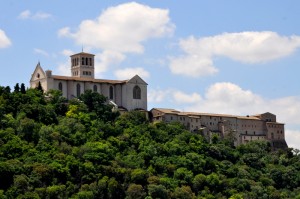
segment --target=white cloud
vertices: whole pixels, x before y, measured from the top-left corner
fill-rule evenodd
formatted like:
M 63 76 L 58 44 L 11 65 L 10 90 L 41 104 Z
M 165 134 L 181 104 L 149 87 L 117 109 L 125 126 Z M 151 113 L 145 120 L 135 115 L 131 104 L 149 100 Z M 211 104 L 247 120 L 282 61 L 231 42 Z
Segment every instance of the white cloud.
M 108 51 L 103 51 L 103 52 L 96 55 L 95 58 L 95 69 L 96 75 L 100 75 L 102 73 L 106 71 L 109 66 L 116 65 L 122 62 L 125 58 L 125 56 L 121 53 L 113 51 L 112 51 L 106 50 Z
M 5 48 L 10 46 L 11 45 L 11 41 L 10 40 L 6 35 L 4 31 L 0 29 L 0 48 Z
M 45 51 L 41 49 L 35 48 L 34 49 L 34 53 L 43 55 L 44 56 L 48 57 L 50 55 Z
M 18 17 L 18 18 L 23 19 L 28 19 L 31 15 L 31 14 L 30 10 L 24 10 L 26 11 L 21 12 Z
M 170 68 L 172 73 L 177 74 L 194 77 L 212 75 L 218 72 L 218 71 L 213 65 L 213 61 L 210 59 L 201 57 L 197 55 L 187 55 L 189 56 L 184 56 L 177 58 L 170 58 Z
M 198 94 L 197 93 L 187 94 L 181 91 L 180 91 L 176 90 L 178 91 L 173 91 L 173 93 L 172 94 L 174 99 L 176 103 L 183 104 L 193 104 L 198 102 L 201 101 L 201 96 Z
M 145 79 L 149 78 L 150 75 L 149 72 L 144 69 L 140 67 L 136 67 L 138 68 L 128 68 L 120 69 L 115 71 L 114 74 L 118 79 L 129 79 L 136 75 L 138 75 L 142 78 Z
M 175 74 L 180 74 L 193 77 L 215 74 L 217 71 L 213 63 L 213 57 L 222 56 L 230 58 L 230 59 L 245 63 L 256 63 L 265 62 L 288 56 L 297 50 L 300 46 L 300 36 L 281 36 L 274 32 L 266 31 L 261 32 L 251 32 L 229 33 L 225 33 L 218 35 L 209 37 L 205 37 L 197 39 L 192 36 L 186 39 L 180 40 L 179 47 L 186 53 L 178 58 L 171 58 L 170 63 L 170 70 Z
M 74 52 L 73 51 L 68 49 L 65 49 L 60 53 L 66 56 L 70 56 L 74 54 Z
M 61 28 L 58 32 L 58 36 L 61 37 L 69 37 L 73 35 L 70 33 L 70 28 L 68 27 L 63 27 L 65 28 Z
M 48 13 L 42 12 L 31 13 L 31 11 L 30 10 L 26 10 L 22 12 L 21 12 L 18 17 L 20 19 L 24 19 L 22 20 L 29 19 L 40 20 L 47 19 L 52 17 L 52 15 Z
M 69 76 L 71 75 L 70 68 L 70 64 L 69 60 L 63 63 L 59 63 L 57 67 L 56 68 L 55 73 L 61 75 L 65 76 Z
M 289 147 L 294 148 L 300 149 L 300 130 L 294 130 L 286 129 L 285 131 L 285 135 L 286 141 Z
M 165 101 L 169 101 L 171 100 L 170 96 L 172 92 L 173 91 L 169 89 L 165 90 L 162 90 L 158 88 L 159 89 L 151 89 L 148 91 L 148 95 L 147 98 L 148 102 L 153 103 L 160 103 Z
M 86 20 L 82 21 L 78 28 L 78 32 L 71 33 L 69 27 L 62 28 L 58 33 L 59 36 L 64 36 L 73 38 L 76 42 L 81 45 L 124 53 L 129 52 L 138 53 L 142 53 L 144 49 L 142 42 L 143 42 L 151 38 L 161 37 L 172 34 L 175 26 L 170 22 L 169 11 L 164 9 L 152 8 L 148 6 L 133 2 L 119 5 L 118 6 L 107 8 L 96 20 Z

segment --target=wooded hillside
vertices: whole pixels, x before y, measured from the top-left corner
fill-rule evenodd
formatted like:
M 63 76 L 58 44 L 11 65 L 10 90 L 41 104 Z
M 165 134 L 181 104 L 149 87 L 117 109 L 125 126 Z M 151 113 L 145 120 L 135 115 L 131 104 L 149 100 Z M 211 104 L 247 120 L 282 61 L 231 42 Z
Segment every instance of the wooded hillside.
M 44 93 L 39 89 L 25 89 L 23 83 L 20 88 L 18 83 L 12 92 L 9 87 L 0 87 L 0 198 L 80 198 L 84 199 L 95 198 L 121 198 L 134 199 L 145 198 L 149 199 L 162 198 L 260 198 L 264 199 L 289 198 L 300 198 L 300 155 L 299 150 L 290 149 L 283 151 L 271 151 L 270 147 L 267 142 L 254 142 L 234 148 L 230 139 L 219 140 L 217 136 L 212 139 L 212 143 L 208 143 L 201 135 L 188 132 L 179 123 L 149 123 L 143 114 L 137 111 L 129 112 L 120 116 L 118 112 L 112 112 L 112 107 L 106 104 L 105 97 L 87 90 L 80 98 L 68 101 L 62 97 L 59 91 Z

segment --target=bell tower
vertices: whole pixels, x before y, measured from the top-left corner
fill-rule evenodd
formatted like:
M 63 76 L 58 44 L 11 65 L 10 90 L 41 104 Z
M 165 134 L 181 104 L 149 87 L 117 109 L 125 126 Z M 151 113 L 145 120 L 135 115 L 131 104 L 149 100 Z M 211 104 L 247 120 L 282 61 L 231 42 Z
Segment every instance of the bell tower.
M 89 78 L 94 79 L 94 57 L 95 55 L 83 52 L 69 56 L 71 57 L 71 75 L 72 77 Z

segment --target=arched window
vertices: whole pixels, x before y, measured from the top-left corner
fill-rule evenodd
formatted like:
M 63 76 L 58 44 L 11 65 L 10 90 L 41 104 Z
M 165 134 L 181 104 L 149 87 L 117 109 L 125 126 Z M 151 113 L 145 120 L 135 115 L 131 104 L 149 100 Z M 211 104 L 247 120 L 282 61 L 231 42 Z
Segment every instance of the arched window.
M 110 86 L 109 91 L 109 99 L 113 99 L 114 97 L 114 91 L 112 86 Z
M 94 85 L 93 87 L 93 91 L 96 92 L 97 92 L 97 85 Z
M 82 61 L 81 65 L 84 65 L 85 60 L 86 59 L 82 57 L 81 63 Z
M 88 58 L 85 58 L 85 59 L 86 64 L 84 65 L 89 65 L 88 62 Z
M 59 82 L 58 87 L 60 91 L 63 91 L 63 86 L 61 82 Z
M 79 97 L 81 92 L 80 93 L 81 87 L 79 83 L 77 85 L 77 97 Z
M 141 91 L 140 87 L 136 85 L 133 89 L 133 99 L 141 99 Z

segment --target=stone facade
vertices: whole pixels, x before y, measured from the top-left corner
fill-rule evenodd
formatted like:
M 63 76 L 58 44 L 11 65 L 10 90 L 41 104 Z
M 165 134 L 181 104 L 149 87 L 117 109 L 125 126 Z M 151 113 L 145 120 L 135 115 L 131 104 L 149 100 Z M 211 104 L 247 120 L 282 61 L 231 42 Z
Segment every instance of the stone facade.
M 186 129 L 192 132 L 198 132 L 203 134 L 206 138 L 210 139 L 213 133 L 217 133 L 221 137 L 232 136 L 234 140 L 235 145 L 243 144 L 253 140 L 266 140 L 270 142 L 273 147 L 278 148 L 286 148 L 287 146 L 285 139 L 284 124 L 276 121 L 276 115 L 270 113 L 266 113 L 250 116 L 240 116 L 220 114 L 199 113 L 189 112 L 182 112 L 172 109 L 153 108 L 151 111 L 152 121 L 155 122 L 161 121 L 166 122 L 178 122 L 184 125 Z
M 137 75 L 128 80 L 115 80 L 95 79 L 94 76 L 95 73 L 94 68 L 94 55 L 92 54 L 82 52 L 77 54 L 71 55 L 71 76 L 63 76 L 53 75 L 51 70 L 44 71 L 39 62 L 37 65 L 32 75 L 30 82 L 30 88 L 36 88 L 40 82 L 44 91 L 48 91 L 52 89 L 60 90 L 66 99 L 71 99 L 77 97 L 86 90 L 91 90 L 104 95 L 113 103 L 117 105 L 120 109 L 131 110 L 139 109 L 140 110 L 147 110 L 147 83 Z
M 105 95 L 111 103 L 118 106 L 119 110 L 143 110 L 147 112 L 147 83 L 137 75 L 128 80 L 115 80 L 95 79 L 94 63 L 94 55 L 82 52 L 71 56 L 71 76 L 63 76 L 53 75 L 51 70 L 44 71 L 39 62 L 32 75 L 30 82 L 30 87 L 35 89 L 40 83 L 45 92 L 51 89 L 61 90 L 63 96 L 69 99 L 77 97 L 86 90 L 90 90 Z M 169 109 L 153 108 L 150 112 L 152 122 L 162 121 L 167 122 L 179 122 L 185 126 L 188 131 L 195 132 L 201 132 L 206 138 L 210 139 L 213 134 L 217 134 L 221 137 L 232 136 L 236 146 L 254 140 L 266 140 L 270 142 L 273 147 L 282 148 L 288 147 L 285 140 L 284 124 L 276 121 L 276 115 L 270 113 L 266 113 L 250 116 L 240 116 L 220 114 L 185 112 L 181 112 L 174 109 Z

